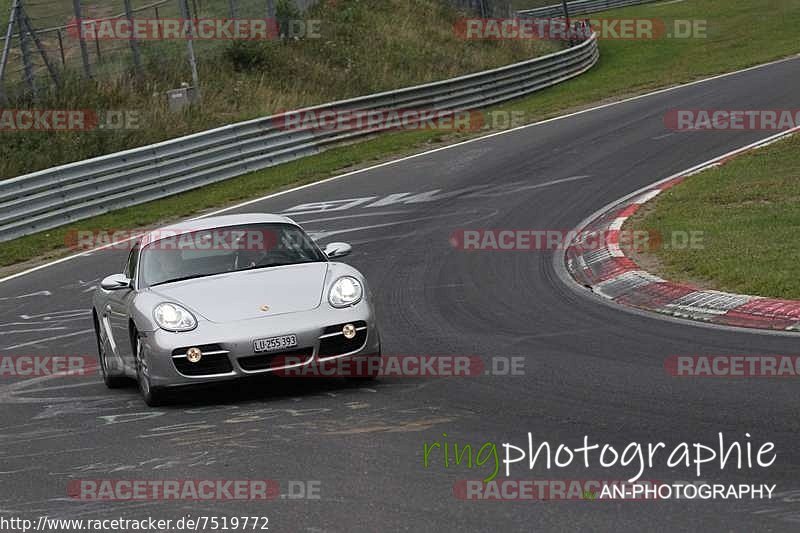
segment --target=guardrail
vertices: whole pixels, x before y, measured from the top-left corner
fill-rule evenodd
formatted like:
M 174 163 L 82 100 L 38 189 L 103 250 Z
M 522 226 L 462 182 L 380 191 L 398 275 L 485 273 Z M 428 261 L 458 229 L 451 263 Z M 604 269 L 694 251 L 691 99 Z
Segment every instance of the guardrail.
M 291 130 L 281 127 L 283 114 L 235 124 L 143 147 L 86 160 L 0 181 L 0 242 L 123 208 L 162 198 L 320 152 L 330 145 L 374 133 L 382 127 L 340 129 L 335 131 Z M 300 111 L 333 112 L 418 109 L 454 112 L 492 105 L 537 91 L 576 76 L 591 68 L 598 61 L 597 35 L 576 46 L 545 56 L 499 68 L 432 83 L 307 108 Z
M 654 2 L 663 0 L 576 0 L 567 3 L 570 17 L 585 14 L 634 5 Z M 539 8 L 518 11 L 518 16 L 531 17 L 556 17 L 564 15 L 563 6 L 559 4 L 552 5 Z

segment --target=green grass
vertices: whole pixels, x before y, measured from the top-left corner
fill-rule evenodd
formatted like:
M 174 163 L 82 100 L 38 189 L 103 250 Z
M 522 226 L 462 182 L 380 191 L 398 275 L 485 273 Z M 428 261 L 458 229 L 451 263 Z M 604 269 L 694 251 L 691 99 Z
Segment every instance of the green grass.
M 455 22 L 464 15 L 447 6 L 444 0 L 342 0 L 318 3 L 307 15 L 291 15 L 319 21 L 320 38 L 278 41 L 199 41 L 195 43 L 203 101 L 187 113 L 170 113 L 165 92 L 191 80 L 184 42 L 140 42 L 144 72 L 137 84 L 132 81 L 131 59 L 128 44 L 117 41 L 100 41 L 103 60 L 98 62 L 93 42 L 88 47 L 96 82 L 88 83 L 80 78 L 81 56 L 77 39 L 65 39 L 68 80 L 59 94 L 44 94 L 36 104 L 22 95 L 8 107 L 30 107 L 50 109 L 93 109 L 101 116 L 106 109 L 136 112 L 139 128 L 122 130 L 99 129 L 87 132 L 0 132 L 0 177 L 11 177 L 57 165 L 141 146 L 235 122 L 266 116 L 287 110 L 444 79 L 520 61 L 562 48 L 562 43 L 527 41 L 464 41 L 453 30 Z M 34 18 L 43 27 L 68 20 L 72 0 L 54 0 L 51 11 L 62 13 L 60 17 Z M 199 0 L 197 9 L 206 16 L 226 16 L 228 0 Z M 264 16 L 264 0 L 240 0 L 239 17 Z M 100 17 L 119 13 L 121 2 L 95 9 Z M 58 56 L 58 43 L 52 33 L 43 38 L 46 48 Z M 9 81 L 9 94 L 20 94 L 19 72 Z M 10 59 L 10 73 L 20 68 L 21 60 L 17 49 Z M 40 86 L 44 87 L 46 68 L 38 67 Z M 161 17 L 170 16 L 166 9 L 178 2 L 174 0 L 161 8 Z M 29 8 L 41 10 L 43 2 Z M 139 16 L 153 17 L 150 10 Z
M 800 299 L 800 283 L 798 279 L 798 238 L 800 228 L 800 134 L 788 139 L 741 156 L 722 166 L 693 176 L 659 196 L 641 213 L 633 217 L 625 227 L 637 230 L 655 230 L 666 236 L 675 231 L 701 231 L 704 245 L 697 249 L 655 251 L 656 267 L 660 274 L 670 279 L 687 282 L 699 282 L 705 286 L 731 292 L 791 299 Z
M 560 3 L 561 0 L 511 0 L 511 4 L 512 8 L 516 11 L 520 10 L 537 8 L 541 7 L 548 6 Z
M 503 106 L 503 110 L 523 112 L 527 121 L 535 121 L 601 101 L 617 99 L 634 94 L 760 63 L 800 52 L 796 31 L 800 24 L 800 3 L 793 0 L 688 0 L 677 4 L 639 6 L 613 12 L 615 17 L 660 17 L 674 19 L 704 18 L 709 20 L 709 37 L 705 39 L 642 41 L 601 41 L 601 60 L 594 69 L 574 80 Z M 152 224 L 171 217 L 187 215 L 202 209 L 227 205 L 246 198 L 252 198 L 279 187 L 308 182 L 329 176 L 355 165 L 365 165 L 373 161 L 420 151 L 443 139 L 440 131 L 390 133 L 368 142 L 338 148 L 307 159 L 258 172 L 197 191 L 125 210 L 75 224 L 72 229 L 101 228 L 128 228 L 134 225 Z M 64 229 L 31 236 L 0 244 L 0 266 L 12 265 L 36 257 L 63 255 Z M 465 138 L 465 134 L 447 136 L 447 141 Z

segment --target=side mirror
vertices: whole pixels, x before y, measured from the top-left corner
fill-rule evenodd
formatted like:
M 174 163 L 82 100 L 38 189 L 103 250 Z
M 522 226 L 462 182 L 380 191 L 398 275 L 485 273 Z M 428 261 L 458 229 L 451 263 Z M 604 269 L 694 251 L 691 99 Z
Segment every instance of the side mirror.
M 352 249 L 351 245 L 347 243 L 341 242 L 333 242 L 335 243 L 330 243 L 325 247 L 324 252 L 327 257 L 331 259 L 336 258 L 347 256 L 351 253 Z
M 117 290 L 121 289 L 130 288 L 131 284 L 131 280 L 123 274 L 114 274 L 103 279 L 100 284 L 103 289 L 109 291 Z

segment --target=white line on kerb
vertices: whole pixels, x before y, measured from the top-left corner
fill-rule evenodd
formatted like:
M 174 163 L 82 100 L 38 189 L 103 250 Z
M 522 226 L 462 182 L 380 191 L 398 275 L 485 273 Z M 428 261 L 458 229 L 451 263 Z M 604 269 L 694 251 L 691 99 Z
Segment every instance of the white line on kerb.
M 666 315 L 652 311 L 640 309 L 622 304 L 595 292 L 597 285 L 592 287 L 592 291 L 588 291 L 566 270 L 566 251 L 562 254 L 553 254 L 553 266 L 557 276 L 564 284 L 578 294 L 591 298 L 595 301 L 629 313 L 648 318 L 674 323 L 680 325 L 690 325 L 704 328 L 761 335 L 784 336 L 797 337 L 797 333 L 792 331 L 772 330 L 749 328 L 712 323 Z M 637 196 L 645 193 L 662 184 L 680 177 L 687 177 L 695 175 L 705 170 L 719 165 L 728 159 L 746 152 L 771 145 L 789 136 L 800 133 L 800 126 L 770 136 L 742 147 L 738 148 L 638 189 L 629 194 L 607 204 L 582 220 L 576 227 L 576 232 L 580 231 L 605 213 Z M 653 275 L 644 271 L 640 271 L 647 275 Z
M 216 215 L 259 202 L 354 175 L 410 160 L 419 157 L 458 147 L 490 138 L 557 121 L 661 94 L 754 70 L 763 68 L 797 59 L 800 54 L 743 69 L 661 89 L 621 100 L 592 107 L 586 109 L 509 129 L 453 144 L 418 153 L 349 172 L 286 190 L 273 193 L 199 216 L 190 218 L 185 221 L 190 221 Z M 55 260 L 0 279 L 0 284 L 64 262 L 134 240 L 135 236 L 93 249 L 89 252 L 83 252 Z

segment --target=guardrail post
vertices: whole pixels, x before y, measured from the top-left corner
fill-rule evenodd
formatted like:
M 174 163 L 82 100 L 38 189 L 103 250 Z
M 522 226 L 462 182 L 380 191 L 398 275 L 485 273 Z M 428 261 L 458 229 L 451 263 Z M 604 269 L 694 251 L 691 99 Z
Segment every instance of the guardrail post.
M 41 41 L 35 31 L 27 14 L 23 10 L 22 19 L 18 22 L 24 25 L 28 33 L 34 42 L 51 77 L 56 86 L 60 88 L 61 84 L 61 80 L 59 74 L 50 61 L 45 49 L 43 46 Z
M 562 0 L 562 4 L 565 18 L 566 25 L 569 26 L 569 12 L 567 0 Z
M 96 51 L 97 59 L 98 63 L 100 63 L 102 58 L 101 55 L 101 49 L 100 40 L 96 38 L 94 40 Z
M 5 73 L 11 46 L 14 25 L 17 12 L 17 8 L 19 0 L 13 0 L 6 34 L 2 54 L 0 58 L 0 102 L 7 102 L 4 86 L 5 78 Z
M 77 33 L 80 46 L 82 59 L 84 70 L 84 74 L 87 79 L 92 77 L 87 46 L 84 37 L 83 30 L 82 15 L 81 0 L 73 0 L 73 7 L 76 24 Z
M 62 68 L 66 68 L 65 52 L 64 47 L 62 34 L 61 29 L 56 30 L 59 46 L 60 56 L 62 63 Z
M 24 68 L 24 74 L 26 82 L 35 101 L 38 97 L 30 55 L 30 51 L 28 45 L 28 36 L 22 21 L 23 9 L 20 1 L 19 3 L 18 1 L 16 17 Z
M 138 43 L 135 36 L 135 32 L 131 31 L 131 35 L 129 42 L 131 48 L 136 78 L 141 79 L 142 72 L 141 59 L 138 46 Z M 124 0 L 124 6 L 126 17 L 132 28 L 133 26 L 133 14 L 131 4 L 131 0 Z
M 195 96 L 199 101 L 201 94 L 199 83 L 199 78 L 195 53 L 193 43 L 194 33 L 189 24 L 189 32 L 187 36 L 187 47 L 188 57 L 190 65 L 192 77 Z M 179 0 L 181 16 L 184 20 L 190 20 L 191 18 L 189 9 L 188 0 Z

